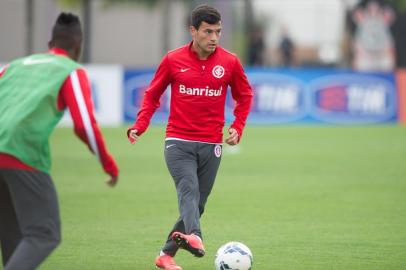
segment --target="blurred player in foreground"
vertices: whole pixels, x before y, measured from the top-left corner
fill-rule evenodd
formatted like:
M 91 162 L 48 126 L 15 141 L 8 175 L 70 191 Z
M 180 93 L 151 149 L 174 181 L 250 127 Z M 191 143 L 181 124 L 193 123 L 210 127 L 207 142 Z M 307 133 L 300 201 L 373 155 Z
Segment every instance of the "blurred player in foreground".
M 107 150 L 102 135 L 94 117 L 90 86 L 86 73 L 82 67 L 76 62 L 80 56 L 82 41 L 81 25 L 78 17 L 68 13 L 61 13 L 57 19 L 52 32 L 52 39 L 49 43 L 50 52 L 43 54 L 36 54 L 13 61 L 0 72 L 0 241 L 4 270 L 21 270 L 37 268 L 61 241 L 61 230 L 59 208 L 56 191 L 49 173 L 51 163 L 49 149 L 49 136 L 61 118 L 65 108 L 69 108 L 74 124 L 75 132 L 80 139 L 85 142 L 101 162 L 105 172 L 111 176 L 107 182 L 108 186 L 114 186 L 118 178 L 118 170 L 116 163 Z
M 171 85 L 171 95 L 170 114 L 167 126 L 164 152 L 167 166 L 176 186 L 180 216 L 168 236 L 167 240 L 155 262 L 157 267 L 168 270 L 181 270 L 182 268 L 176 264 L 173 258 L 180 247 L 187 250 L 197 257 L 202 257 L 205 253 L 200 225 L 200 217 L 204 211 L 204 207 L 212 189 L 220 162 L 222 151 L 222 139 L 223 135 L 225 103 L 228 85 L 230 86 L 232 96 L 236 103 L 234 111 L 235 119 L 228 131 L 229 135 L 225 142 L 230 145 L 235 145 L 239 143 L 252 102 L 253 93 L 238 57 L 218 45 L 221 34 L 221 14 L 214 8 L 203 4 L 192 11 L 190 31 L 192 38 L 192 42 L 165 55 L 160 64 L 151 83 L 145 93 L 142 106 L 137 116 L 136 122 L 127 132 L 130 142 L 134 143 L 146 130 L 155 111 L 160 106 L 159 99 L 169 84 Z

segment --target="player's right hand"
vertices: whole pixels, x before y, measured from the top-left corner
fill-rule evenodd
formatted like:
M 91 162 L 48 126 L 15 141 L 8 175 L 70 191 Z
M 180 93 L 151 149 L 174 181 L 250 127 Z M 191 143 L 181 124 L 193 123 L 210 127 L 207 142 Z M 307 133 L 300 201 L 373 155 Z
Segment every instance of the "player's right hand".
M 131 144 L 133 144 L 138 140 L 139 136 L 137 134 L 138 130 L 136 129 L 130 129 L 132 128 L 128 129 L 127 133 L 128 139 L 129 140 Z

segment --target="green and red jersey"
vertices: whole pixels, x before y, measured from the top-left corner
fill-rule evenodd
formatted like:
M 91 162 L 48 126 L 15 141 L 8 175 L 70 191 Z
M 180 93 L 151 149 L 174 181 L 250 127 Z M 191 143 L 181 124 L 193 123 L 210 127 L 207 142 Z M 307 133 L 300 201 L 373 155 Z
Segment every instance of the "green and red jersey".
M 86 73 L 81 66 L 68 58 L 66 51 L 55 47 L 47 54 L 37 54 L 13 61 L 0 72 L 0 168 L 8 168 L 44 171 L 48 173 L 51 165 L 48 146 L 48 139 L 55 126 L 59 121 L 64 110 L 68 107 L 73 120 L 75 132 L 79 138 L 87 144 L 92 152 L 97 155 L 106 173 L 114 176 L 118 176 L 118 169 L 114 160 L 108 152 L 94 116 L 89 82 Z

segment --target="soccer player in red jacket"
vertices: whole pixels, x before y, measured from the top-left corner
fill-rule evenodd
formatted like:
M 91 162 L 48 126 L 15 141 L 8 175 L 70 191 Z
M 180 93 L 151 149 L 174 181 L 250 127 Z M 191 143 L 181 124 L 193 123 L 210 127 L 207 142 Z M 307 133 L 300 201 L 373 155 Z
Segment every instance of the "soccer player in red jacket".
M 231 94 L 235 102 L 234 115 L 235 119 L 228 130 L 229 136 L 224 140 L 228 145 L 237 145 L 241 138 L 248 114 L 252 103 L 253 93 L 238 57 L 218 45 L 221 34 L 221 14 L 214 8 L 203 4 L 192 11 L 190 31 L 192 38 L 192 42 L 165 55 L 160 64 L 151 83 L 145 93 L 142 105 L 135 123 L 127 132 L 130 142 L 134 143 L 146 130 L 155 111 L 160 106 L 159 99 L 169 84 L 171 85 L 171 94 L 170 113 L 167 125 L 165 144 L 165 157 L 168 169 L 174 181 L 177 191 L 180 215 L 155 261 L 157 267 L 168 270 L 182 270 L 173 259 L 178 249 L 182 248 L 187 250 L 197 257 L 201 257 L 205 254 L 199 220 L 203 212 L 206 201 L 212 189 L 220 162 L 222 151 L 222 132 L 224 125 L 224 113 L 227 88 L 231 86 Z
M 48 53 L 33 55 L 12 61 L 8 66 L 0 71 L 0 243 L 4 270 L 21 270 L 36 269 L 59 244 L 61 240 L 61 230 L 59 208 L 56 191 L 49 172 L 51 163 L 48 142 L 49 136 L 62 116 L 65 109 L 69 108 L 73 121 L 76 134 L 98 158 L 104 170 L 110 177 L 107 183 L 110 187 L 116 184 L 119 172 L 115 161 L 107 150 L 102 135 L 94 117 L 90 86 L 86 73 L 82 67 L 76 62 L 80 56 L 82 40 L 82 33 L 79 17 L 69 13 L 61 13 L 54 25 Z

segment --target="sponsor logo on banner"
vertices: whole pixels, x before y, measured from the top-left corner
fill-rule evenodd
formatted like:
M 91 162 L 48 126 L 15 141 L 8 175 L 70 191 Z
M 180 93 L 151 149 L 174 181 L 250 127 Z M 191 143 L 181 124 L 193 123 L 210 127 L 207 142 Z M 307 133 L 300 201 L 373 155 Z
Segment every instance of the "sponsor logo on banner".
M 267 72 L 263 72 L 259 73 L 252 73 L 248 74 L 250 83 L 253 87 L 254 95 L 254 102 L 252 110 L 252 116 L 255 116 L 254 123 L 278 123 L 295 121 L 301 119 L 306 114 L 307 106 L 307 100 L 305 94 L 305 86 L 304 82 L 292 76 L 283 74 L 278 74 Z
M 396 116 L 396 112 L 395 87 L 393 83 L 383 78 L 376 76 L 361 74 L 351 74 L 347 75 L 333 75 L 325 76 L 311 82 L 309 86 L 312 97 L 313 111 L 311 112 L 314 117 L 326 122 L 335 123 L 374 123 L 388 120 Z

